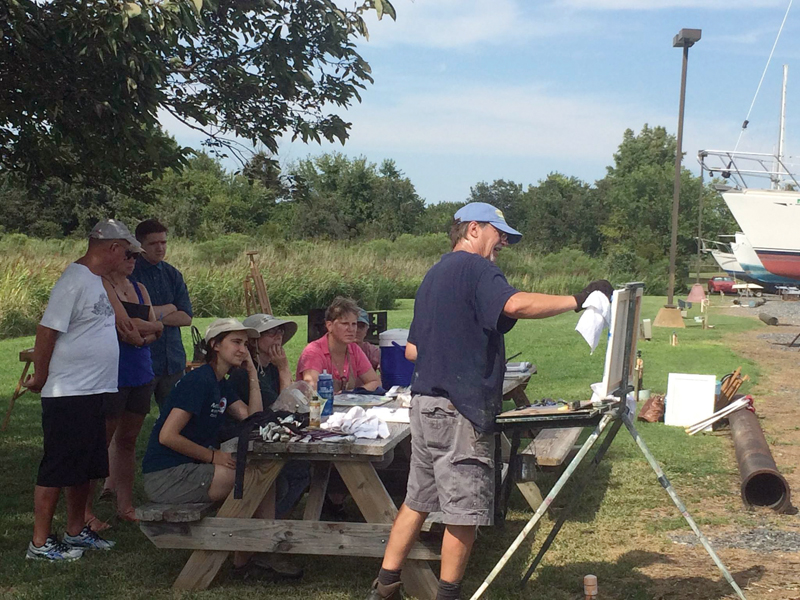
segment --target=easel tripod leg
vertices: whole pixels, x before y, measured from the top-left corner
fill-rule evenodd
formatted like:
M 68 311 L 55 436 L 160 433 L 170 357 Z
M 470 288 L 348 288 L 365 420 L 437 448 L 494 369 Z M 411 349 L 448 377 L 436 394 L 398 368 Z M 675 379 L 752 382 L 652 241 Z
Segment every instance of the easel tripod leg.
M 471 600 L 478 600 L 484 593 L 548 509 L 556 497 L 597 440 L 612 418 L 611 414 L 606 414 L 586 441 L 568 467 L 558 480 L 531 519 L 526 525 L 472 597 Z
M 521 587 L 527 583 L 538 565 L 556 537 L 570 513 L 573 506 L 576 505 L 586 487 L 591 480 L 600 462 L 613 441 L 622 424 L 623 423 L 617 418 L 601 444 L 586 471 L 578 483 L 572 497 L 566 506 L 562 511 L 548 536 L 520 582 Z
M 742 600 L 746 600 L 746 598 L 728 570 L 721 561 L 708 540 L 703 534 L 679 497 L 632 422 L 630 416 L 626 414 L 622 418 L 624 424 L 644 455 L 656 475 L 659 482 L 666 491 L 705 549 L 723 575 L 726 580 Z

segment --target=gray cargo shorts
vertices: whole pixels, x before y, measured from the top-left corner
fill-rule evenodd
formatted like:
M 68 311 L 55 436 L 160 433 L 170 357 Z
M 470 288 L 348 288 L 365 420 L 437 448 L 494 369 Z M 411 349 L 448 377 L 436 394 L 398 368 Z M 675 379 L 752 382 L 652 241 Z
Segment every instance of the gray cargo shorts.
M 214 476 L 215 465 L 208 463 L 186 463 L 177 466 L 153 472 L 145 473 L 143 477 L 144 490 L 149 499 L 154 503 L 175 504 L 210 502 L 208 491 Z
M 460 414 L 447 398 L 417 395 L 412 398 L 410 413 L 411 443 L 412 450 L 408 483 L 405 504 L 413 510 L 426 513 L 441 511 L 445 525 L 491 525 L 493 521 L 494 491 L 494 450 L 493 435 L 477 432 L 470 421 Z

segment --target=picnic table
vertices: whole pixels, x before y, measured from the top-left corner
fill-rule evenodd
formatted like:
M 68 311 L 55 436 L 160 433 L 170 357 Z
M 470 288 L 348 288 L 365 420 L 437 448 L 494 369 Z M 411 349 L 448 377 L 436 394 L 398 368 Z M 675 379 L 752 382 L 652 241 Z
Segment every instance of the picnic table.
M 214 516 L 210 516 L 208 506 L 163 507 L 153 511 L 146 505 L 137 511 L 141 529 L 157 547 L 194 550 L 174 584 L 174 589 L 197 590 L 208 588 L 231 551 L 288 553 L 293 554 L 357 556 L 379 558 L 383 556 L 397 508 L 375 469 L 399 444 L 410 437 L 410 424 L 389 422 L 389 437 L 375 440 L 360 439 L 350 442 L 311 441 L 307 442 L 267 442 L 257 439 L 250 440 L 242 499 L 236 500 L 231 493 Z M 265 498 L 274 498 L 274 482 L 283 465 L 292 458 L 312 461 L 310 486 L 302 520 L 253 519 L 252 515 Z M 419 540 L 412 549 L 402 574 L 404 586 L 409 594 L 423 600 L 436 598 L 437 579 L 426 561 L 440 560 L 440 549 Z M 321 514 L 331 468 L 338 471 L 366 523 L 320 521 Z M 513 375 L 504 382 L 504 398 L 527 404 L 524 389 L 535 369 Z

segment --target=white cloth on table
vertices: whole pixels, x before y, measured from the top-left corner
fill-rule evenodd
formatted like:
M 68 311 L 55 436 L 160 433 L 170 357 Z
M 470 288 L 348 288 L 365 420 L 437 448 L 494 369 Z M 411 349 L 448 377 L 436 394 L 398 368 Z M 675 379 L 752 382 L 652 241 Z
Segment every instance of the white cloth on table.
M 611 316 L 611 304 L 607 296 L 602 291 L 594 291 L 588 297 L 583 305 L 584 311 L 575 329 L 580 333 L 589 345 L 591 349 L 591 354 L 596 349 L 604 329 L 610 326 Z
M 320 425 L 322 429 L 366 439 L 388 438 L 389 432 L 387 423 L 371 410 L 365 411 L 361 406 L 355 406 L 345 413 L 335 413 L 329 416 L 327 420 Z

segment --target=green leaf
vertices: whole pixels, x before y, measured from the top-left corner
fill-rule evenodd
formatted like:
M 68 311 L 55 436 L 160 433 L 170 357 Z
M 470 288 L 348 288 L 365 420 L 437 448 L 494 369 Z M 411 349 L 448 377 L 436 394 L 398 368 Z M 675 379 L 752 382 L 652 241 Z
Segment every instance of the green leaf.
M 201 11 L 203 4 L 203 0 L 192 0 L 195 8 L 198 13 Z
M 134 2 L 125 2 L 124 8 L 126 15 L 130 18 L 132 18 L 140 15 L 142 11 L 141 6 Z

